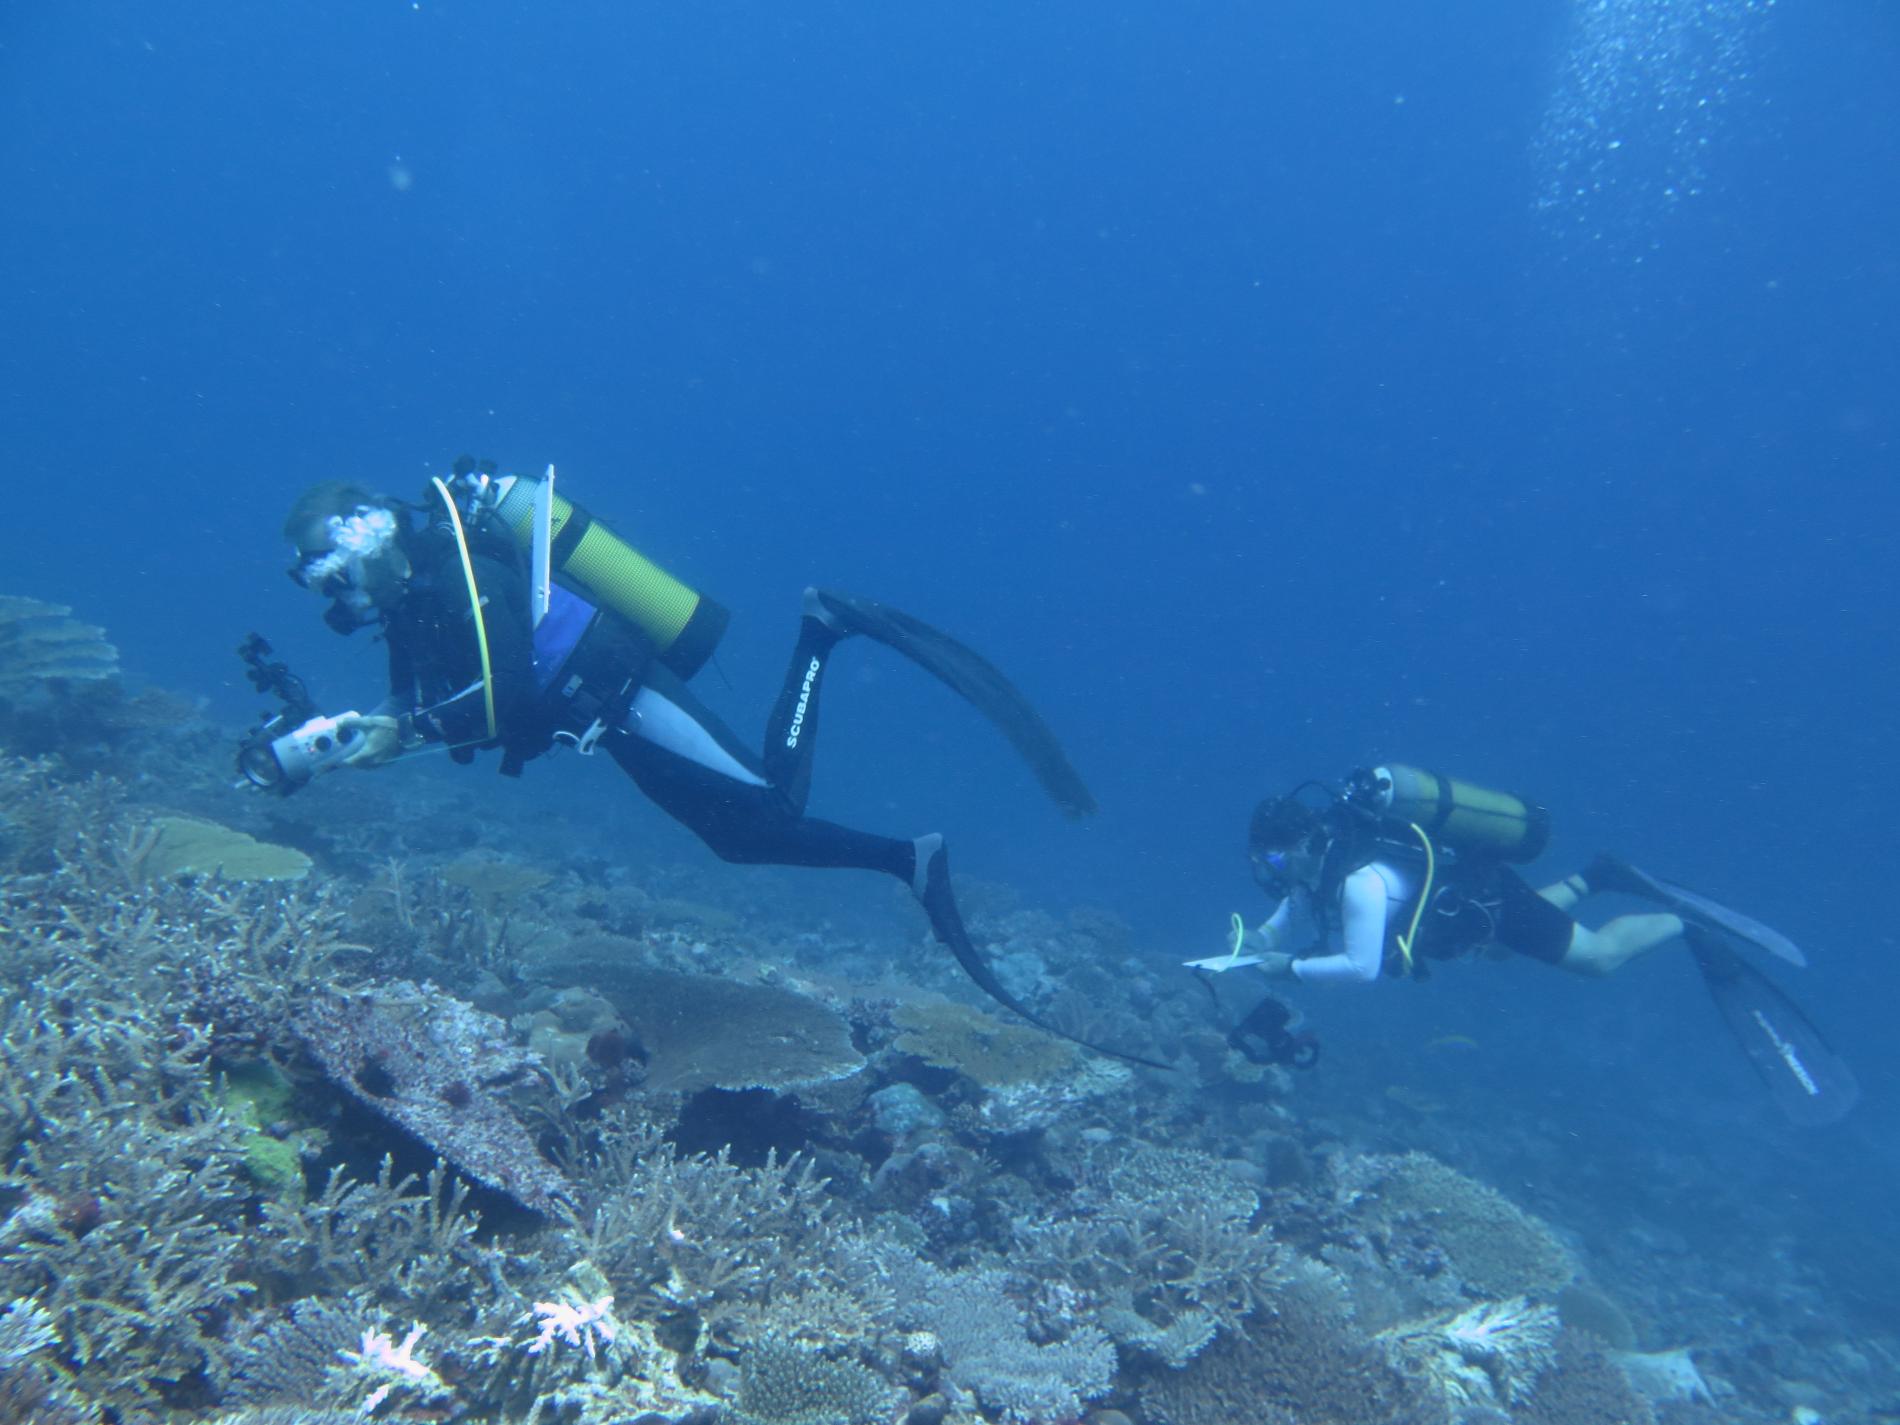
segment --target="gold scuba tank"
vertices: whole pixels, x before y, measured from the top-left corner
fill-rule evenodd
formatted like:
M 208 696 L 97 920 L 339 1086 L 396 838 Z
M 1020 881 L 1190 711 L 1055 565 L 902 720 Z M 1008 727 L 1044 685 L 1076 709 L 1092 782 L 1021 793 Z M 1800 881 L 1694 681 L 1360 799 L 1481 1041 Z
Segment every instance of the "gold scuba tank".
M 1435 840 L 1467 854 L 1511 862 L 1530 862 L 1543 852 L 1550 837 L 1549 811 L 1538 803 L 1402 764 L 1388 764 L 1371 769 L 1363 784 L 1369 806 L 1385 819 L 1418 826 Z
M 683 678 L 691 678 L 711 655 L 730 619 L 723 605 L 692 590 L 635 550 L 603 523 L 559 493 L 553 493 L 551 567 L 556 582 L 629 620 L 652 638 L 659 660 Z M 527 552 L 533 550 L 535 501 L 540 479 L 518 475 L 508 485 L 495 507 L 495 515 Z

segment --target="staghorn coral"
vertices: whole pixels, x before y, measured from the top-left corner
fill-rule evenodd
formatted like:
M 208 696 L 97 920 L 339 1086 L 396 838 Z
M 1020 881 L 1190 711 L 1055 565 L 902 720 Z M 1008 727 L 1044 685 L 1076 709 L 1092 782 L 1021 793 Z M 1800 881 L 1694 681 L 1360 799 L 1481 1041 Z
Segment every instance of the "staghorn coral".
M 538 1059 L 515 1044 L 502 1021 L 429 987 L 397 980 L 363 992 L 316 995 L 294 1016 L 295 1029 L 331 1081 L 382 1116 L 404 1128 L 471 1178 L 538 1212 L 549 1213 L 571 1190 L 557 1168 L 542 1157 L 526 1128 L 500 1097 L 500 1091 L 538 1069 Z
M 0 1420 L 28 1422 L 38 1425 L 83 1425 L 98 1418 L 97 1412 L 79 1404 L 71 1397 L 69 1376 L 54 1356 L 60 1338 L 51 1315 L 30 1299 L 16 1298 L 0 1308 Z
M 472 1382 L 471 1393 L 507 1420 L 542 1425 L 571 1420 L 602 1425 L 654 1415 L 671 1418 L 713 1406 L 715 1399 L 680 1380 L 676 1356 L 659 1341 L 653 1322 L 622 1318 L 609 1280 L 591 1261 L 576 1262 L 546 1300 L 534 1301 L 527 1312 L 511 1313 L 494 1332 L 473 1338 L 460 1361 L 458 1375 Z
M 1466 1177 L 1426 1153 L 1414 1152 L 1401 1155 L 1369 1155 L 1341 1168 L 1339 1191 L 1355 1217 L 1386 1237 L 1420 1233 L 1439 1249 L 1469 1294 L 1488 1299 L 1554 1294 L 1577 1277 L 1577 1261 L 1547 1225 L 1487 1186 Z
M 149 829 L 126 818 L 113 783 L 95 778 L 77 792 L 51 784 L 37 803 L 45 818 L 31 873 L 0 876 L 0 983 L 35 984 L 57 974 L 71 996 L 156 1022 L 185 1022 L 213 1029 L 212 1050 L 252 1057 L 282 1035 L 291 1007 L 319 987 L 345 980 L 344 960 L 366 950 L 340 938 L 341 917 L 330 886 L 149 881 L 139 866 L 152 841 Z M 0 762 L 0 809 L 39 784 L 39 769 Z
M 114 779 L 97 776 L 81 783 L 59 777 L 58 763 L 47 757 L 25 758 L 0 751 L 0 873 L 37 874 L 58 868 L 63 856 L 87 837 L 99 838 L 123 812 L 124 790 Z
M 944 1383 L 979 1401 L 1009 1422 L 1031 1422 L 1079 1417 L 1083 1402 L 1107 1393 L 1118 1363 L 1113 1342 L 1095 1325 L 1074 1324 L 1063 1339 L 1041 1342 L 1030 1339 L 1026 1314 L 1008 1295 L 1009 1276 L 997 1268 L 969 1268 L 949 1272 L 898 1249 L 884 1255 L 883 1270 L 896 1295 L 896 1317 L 906 1328 L 931 1332 L 942 1354 Z
M 1559 1322 L 1555 1309 L 1523 1299 L 1479 1303 L 1454 1315 L 1392 1328 L 1377 1338 L 1394 1366 L 1419 1383 L 1427 1399 L 1437 1402 L 1448 1419 L 1456 1419 L 1473 1410 L 1491 1407 L 1509 1410 L 1532 1395 L 1539 1379 L 1554 1362 Z
M 126 1084 L 69 1077 L 17 1154 L 9 1178 L 29 1195 L 0 1228 L 0 1293 L 34 1296 L 59 1331 L 59 1354 L 103 1405 L 147 1407 L 193 1381 L 222 1375 L 225 1348 L 214 1325 L 254 1288 L 238 1275 L 246 1192 L 240 1174 L 242 1128 L 210 1108 L 167 1124 L 140 1100 L 124 1096 Z
M 1074 1283 L 1104 1308 L 1103 1322 L 1123 1345 L 1155 1355 L 1177 1368 L 1209 1342 L 1217 1330 L 1238 1330 L 1246 1318 L 1271 1301 L 1274 1289 L 1293 1280 L 1295 1257 L 1252 1222 L 1259 1200 L 1219 1159 L 1198 1152 L 1138 1144 L 1118 1152 L 1099 1147 L 1085 1158 L 1078 1183 L 1062 1216 L 1018 1224 L 1016 1265 L 1036 1276 Z
M 306 1298 L 251 1315 L 235 1336 L 229 1354 L 226 1402 L 251 1406 L 318 1399 L 341 1364 L 342 1352 L 360 1343 L 361 1312 L 341 1309 L 324 1299 Z
M 0 696 L 13 697 L 56 680 L 73 681 L 99 681 L 117 676 L 118 652 L 106 639 L 102 629 L 73 620 L 68 607 L 19 596 L 0 596 Z
M 897 1395 L 894 1386 L 858 1362 L 832 1358 L 813 1347 L 775 1335 L 766 1335 L 753 1342 L 741 1357 L 741 1382 L 738 1405 L 723 1417 L 732 1425 L 879 1425 L 890 1418 Z
M 822 1256 L 834 1208 L 810 1160 L 769 1161 L 761 1168 L 740 1168 L 723 1153 L 679 1155 L 654 1126 L 621 1114 L 609 1119 L 597 1150 L 575 1172 L 583 1187 L 584 1205 L 564 1212 L 575 1253 L 597 1263 L 629 1310 L 642 1316 L 685 1312 L 713 1341 L 741 1335 L 747 1318 L 777 1296 L 798 1294 L 820 1285 L 847 1286 Z
M 468 1186 L 439 1161 L 424 1180 L 396 1177 L 392 1161 L 385 1157 L 374 1180 L 354 1179 L 333 1168 L 322 1189 L 306 1201 L 267 1201 L 261 1205 L 262 1230 L 253 1237 L 259 1272 L 304 1292 L 327 1294 L 346 1293 L 396 1316 L 470 1321 L 469 1282 L 494 1277 L 497 1250 L 477 1241 L 480 1219 L 467 1208 Z

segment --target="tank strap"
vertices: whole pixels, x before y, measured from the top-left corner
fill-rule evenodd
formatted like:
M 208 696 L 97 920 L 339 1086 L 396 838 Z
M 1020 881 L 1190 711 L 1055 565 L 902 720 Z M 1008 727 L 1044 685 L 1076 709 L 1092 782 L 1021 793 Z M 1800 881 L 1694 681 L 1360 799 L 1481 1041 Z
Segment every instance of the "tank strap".
M 570 513 L 560 530 L 554 535 L 551 543 L 550 558 L 551 567 L 556 570 L 563 568 L 593 523 L 593 516 L 579 505 L 570 503 Z

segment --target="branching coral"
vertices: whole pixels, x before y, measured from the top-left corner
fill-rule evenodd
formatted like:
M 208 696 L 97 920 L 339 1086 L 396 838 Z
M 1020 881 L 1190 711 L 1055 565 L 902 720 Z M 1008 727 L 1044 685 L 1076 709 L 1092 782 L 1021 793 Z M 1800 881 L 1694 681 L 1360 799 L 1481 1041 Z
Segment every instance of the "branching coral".
M 732 1425 L 878 1425 L 891 1418 L 896 1392 L 891 1385 L 859 1362 L 832 1358 L 810 1346 L 770 1334 L 754 1342 L 744 1353 L 738 1407 L 724 1417 Z
M 624 1116 L 611 1122 L 597 1154 L 579 1172 L 590 1189 L 587 1204 L 567 1215 L 579 1253 L 599 1264 L 621 1298 L 645 1313 L 688 1312 L 717 1338 L 736 1335 L 745 1316 L 776 1296 L 794 1294 L 828 1281 L 820 1248 L 834 1207 L 809 1160 L 780 1163 L 774 1158 L 757 1170 L 738 1167 L 725 1155 L 678 1155 L 655 1128 Z
M 1209 1342 L 1217 1329 L 1238 1329 L 1247 1317 L 1271 1301 L 1275 1288 L 1290 1281 L 1296 1258 L 1252 1222 L 1258 1200 L 1218 1159 L 1196 1152 L 1137 1144 L 1132 1150 L 1091 1153 L 1064 1216 L 1021 1223 L 1016 1230 L 1022 1251 L 1015 1260 L 1025 1271 L 1074 1283 L 1104 1307 L 1104 1321 L 1125 1346 L 1154 1353 L 1170 1365 L 1179 1366 Z
M 149 1404 L 194 1378 L 220 1376 L 225 1350 L 212 1325 L 253 1288 L 238 1276 L 237 1248 L 246 1193 L 239 1174 L 241 1128 L 210 1111 L 194 1121 L 162 1124 L 144 1105 L 118 1096 L 122 1086 L 71 1079 L 48 1106 L 54 1111 L 21 1146 L 11 1176 L 29 1196 L 0 1229 L 0 1293 L 34 1296 L 57 1326 L 61 1358 L 96 1384 L 113 1382 L 108 1398 L 124 1405 Z
M 1482 1302 L 1452 1316 L 1396 1327 L 1378 1337 L 1392 1364 L 1414 1379 L 1454 1418 L 1470 1409 L 1490 1406 L 1508 1409 L 1531 1395 L 1539 1378 L 1555 1361 L 1559 1320 L 1554 1308 L 1520 1299 Z
M 439 1162 L 425 1180 L 397 1177 L 391 1160 L 385 1157 L 375 1179 L 367 1181 L 332 1170 L 322 1190 L 306 1201 L 273 1201 L 262 1204 L 263 1228 L 254 1235 L 253 1248 L 261 1272 L 312 1293 L 347 1293 L 355 1300 L 367 1299 L 394 1316 L 434 1316 L 467 1299 L 469 1281 L 492 1277 L 494 1250 L 477 1241 L 478 1218 L 465 1207 L 469 1188 Z
M 979 1401 L 1009 1422 L 1039 1422 L 1080 1416 L 1083 1402 L 1105 1394 L 1113 1380 L 1118 1358 L 1109 1336 L 1093 1325 L 1074 1324 L 1062 1339 L 1042 1342 L 1031 1340 L 1025 1311 L 1008 1295 L 1009 1275 L 995 1267 L 947 1271 L 900 1251 L 891 1251 L 883 1266 L 896 1295 L 896 1316 L 907 1327 L 932 1332 L 941 1348 L 945 1382 Z
M 0 1419 L 44 1425 L 80 1425 L 97 1419 L 97 1412 L 82 1407 L 71 1397 L 68 1374 L 57 1360 L 59 1335 L 51 1315 L 34 1302 L 18 1297 L 0 1308 Z
M 679 1379 L 676 1355 L 659 1341 L 653 1322 L 623 1317 L 609 1281 L 591 1261 L 576 1262 L 546 1300 L 533 1301 L 529 1310 L 500 1323 L 503 1329 L 473 1338 L 466 1351 L 463 1374 L 475 1383 L 472 1393 L 498 1410 L 503 1419 L 550 1425 L 560 1421 L 611 1422 L 654 1415 L 672 1418 L 713 1405 L 715 1399 Z

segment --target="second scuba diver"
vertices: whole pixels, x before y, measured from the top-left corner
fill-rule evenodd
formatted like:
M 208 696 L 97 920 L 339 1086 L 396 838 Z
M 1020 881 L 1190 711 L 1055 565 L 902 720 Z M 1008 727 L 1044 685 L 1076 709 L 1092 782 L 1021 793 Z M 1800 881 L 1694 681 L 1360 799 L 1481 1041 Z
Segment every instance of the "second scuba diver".
M 251 782 L 287 791 L 331 767 L 374 768 L 433 744 L 465 764 L 480 750 L 499 749 L 506 774 L 557 745 L 607 753 L 646 795 L 728 862 L 867 869 L 890 875 L 910 887 L 936 935 L 987 993 L 1033 1022 L 1042 1023 L 1002 988 L 972 944 L 954 899 L 943 837 L 889 838 L 806 816 L 824 671 L 838 642 L 858 633 L 898 650 L 968 699 L 1022 752 L 1051 796 L 1073 817 L 1092 813 L 1094 800 L 1033 708 L 992 665 L 950 637 L 894 609 L 847 595 L 809 588 L 787 677 L 768 720 L 763 756 L 756 756 L 685 687 L 724 631 L 726 611 L 658 569 L 581 508 L 554 492 L 554 470 L 539 478 L 508 476 L 464 457 L 414 505 L 348 482 L 319 483 L 296 501 L 284 529 L 295 550 L 292 579 L 332 602 L 325 621 L 342 633 L 378 626 L 389 648 L 390 693 L 375 710 L 268 727 L 247 744 L 239 762 Z
M 1342 792 L 1312 784 L 1258 804 L 1249 827 L 1249 853 L 1255 881 L 1276 904 L 1266 921 L 1248 931 L 1237 915 L 1228 955 L 1189 962 L 1202 972 L 1254 967 L 1271 979 L 1323 985 L 1369 983 L 1386 976 L 1423 976 L 1427 963 L 1496 948 L 1585 976 L 1605 976 L 1649 950 L 1680 940 L 1688 945 L 1723 1017 L 1785 1111 L 1798 1123 L 1825 1123 L 1846 1114 L 1859 1092 L 1852 1075 L 1794 1003 L 1730 947 L 1731 939 L 1800 966 L 1807 962 L 1793 942 L 1767 926 L 1607 855 L 1543 889 L 1534 889 L 1511 865 L 1535 859 L 1549 841 L 1549 813 L 1533 802 L 1397 764 L 1354 772 Z M 1592 929 L 1573 915 L 1581 901 L 1603 893 L 1626 893 L 1659 907 L 1656 911 L 1619 915 Z M 1312 931 L 1304 946 L 1294 940 L 1296 916 Z M 1322 806 L 1302 795 L 1313 787 L 1322 792 Z

